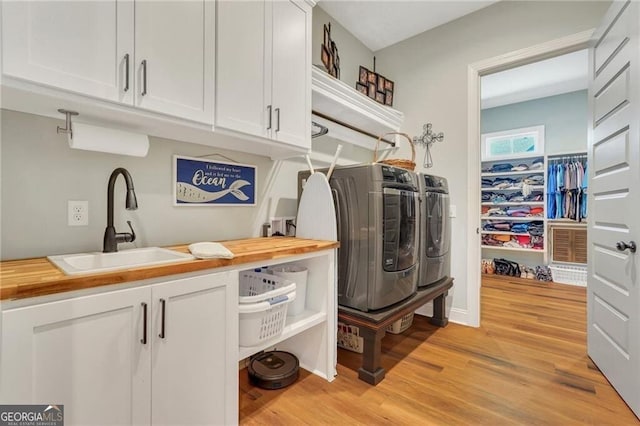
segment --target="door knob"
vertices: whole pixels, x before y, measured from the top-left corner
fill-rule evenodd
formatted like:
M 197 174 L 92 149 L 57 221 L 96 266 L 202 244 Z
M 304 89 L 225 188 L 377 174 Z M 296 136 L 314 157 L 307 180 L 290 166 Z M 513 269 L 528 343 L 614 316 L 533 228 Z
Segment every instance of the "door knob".
M 636 251 L 636 243 L 633 241 L 629 241 L 631 242 L 627 243 L 623 241 L 616 242 L 616 246 L 617 250 L 622 251 L 626 251 L 624 250 L 629 249 L 631 253 L 635 253 Z

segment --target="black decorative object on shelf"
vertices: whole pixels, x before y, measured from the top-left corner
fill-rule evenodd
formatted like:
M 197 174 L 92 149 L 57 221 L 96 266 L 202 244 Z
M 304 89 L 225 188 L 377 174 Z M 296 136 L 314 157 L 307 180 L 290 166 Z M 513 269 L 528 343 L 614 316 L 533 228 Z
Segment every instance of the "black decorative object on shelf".
M 374 70 L 372 71 L 363 66 L 359 67 L 358 81 L 356 83 L 356 89 L 360 92 L 370 97 L 380 103 L 389 106 L 393 105 L 394 82 L 383 76 L 375 72 L 375 56 L 374 59 Z
M 324 34 L 323 43 L 321 47 L 321 60 L 327 72 L 334 77 L 340 79 L 340 60 L 337 45 L 331 38 L 331 24 L 329 23 L 324 25 Z

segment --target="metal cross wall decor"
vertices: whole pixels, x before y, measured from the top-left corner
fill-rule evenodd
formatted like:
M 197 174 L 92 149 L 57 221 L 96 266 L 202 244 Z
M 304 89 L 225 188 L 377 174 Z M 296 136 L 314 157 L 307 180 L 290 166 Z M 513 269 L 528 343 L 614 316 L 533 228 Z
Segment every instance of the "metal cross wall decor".
M 442 142 L 444 139 L 444 133 L 440 132 L 436 134 L 432 129 L 432 123 L 428 123 L 423 126 L 423 134 L 420 136 L 415 136 L 413 139 L 414 144 L 420 145 L 424 145 L 426 149 L 424 163 L 424 167 L 429 168 L 433 166 L 433 161 L 431 156 L 430 149 L 431 145 L 436 142 Z

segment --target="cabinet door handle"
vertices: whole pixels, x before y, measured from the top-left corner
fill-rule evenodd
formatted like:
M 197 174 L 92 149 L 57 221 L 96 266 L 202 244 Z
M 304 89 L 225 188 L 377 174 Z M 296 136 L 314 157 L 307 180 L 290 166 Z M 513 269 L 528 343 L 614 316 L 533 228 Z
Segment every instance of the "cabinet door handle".
M 165 329 L 166 319 L 165 315 L 166 309 L 166 300 L 164 299 L 160 299 L 161 309 L 161 330 L 158 336 L 160 338 L 164 339 L 165 337 Z
M 272 127 L 272 105 L 268 105 L 267 107 L 268 113 L 268 123 L 267 130 L 270 130 Z
M 280 108 L 276 108 L 275 110 L 276 114 L 276 127 L 275 131 L 278 132 L 280 131 Z
M 146 345 L 147 343 L 147 330 L 148 316 L 147 303 L 143 302 L 142 301 L 141 305 L 143 308 L 143 336 L 141 340 L 141 343 Z
M 131 56 L 127 53 L 124 57 L 125 63 L 125 85 L 123 91 L 126 92 L 129 90 L 129 83 L 130 79 L 129 75 L 130 57 Z
M 146 59 L 142 60 L 141 64 L 142 70 L 142 90 L 141 95 L 144 96 L 147 94 L 147 63 Z

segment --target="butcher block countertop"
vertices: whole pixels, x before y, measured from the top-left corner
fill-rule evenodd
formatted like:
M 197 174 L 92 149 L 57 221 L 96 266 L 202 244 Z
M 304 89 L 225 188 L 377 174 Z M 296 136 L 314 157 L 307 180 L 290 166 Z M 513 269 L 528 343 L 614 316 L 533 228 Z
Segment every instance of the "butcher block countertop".
M 0 262 L 0 300 L 13 300 L 102 286 L 154 278 L 171 275 L 269 260 L 335 248 L 339 246 L 339 242 L 303 239 L 292 237 L 267 237 L 218 242 L 234 253 L 234 259 L 190 259 L 180 262 L 92 274 L 66 275 L 45 258 L 39 258 Z M 189 253 L 188 245 L 166 247 L 180 252 Z

